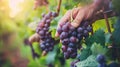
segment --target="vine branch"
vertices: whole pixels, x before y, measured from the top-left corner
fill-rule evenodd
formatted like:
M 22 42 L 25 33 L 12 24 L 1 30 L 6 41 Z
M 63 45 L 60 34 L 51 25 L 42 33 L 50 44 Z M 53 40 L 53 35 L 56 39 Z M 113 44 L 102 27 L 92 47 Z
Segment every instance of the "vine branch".
M 61 5 L 62 0 L 59 0 L 59 2 L 57 8 L 57 14 L 59 14 Z

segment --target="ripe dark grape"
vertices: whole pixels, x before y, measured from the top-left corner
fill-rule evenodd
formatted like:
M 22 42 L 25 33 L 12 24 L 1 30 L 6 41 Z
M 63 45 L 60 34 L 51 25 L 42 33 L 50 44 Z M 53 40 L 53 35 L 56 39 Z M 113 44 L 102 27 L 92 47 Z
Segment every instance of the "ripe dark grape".
M 62 46 L 62 51 L 65 52 L 67 51 L 67 46 L 63 45 Z
M 43 50 L 41 51 L 49 52 L 47 51 L 52 51 L 55 44 L 55 40 L 53 37 L 52 39 L 51 32 L 49 32 L 50 23 L 54 16 L 55 19 L 56 13 L 54 12 L 50 12 L 47 14 L 42 14 L 42 18 L 38 25 L 36 29 L 36 34 L 37 32 L 40 36 L 41 41 L 40 46 L 40 48 Z
M 67 32 L 62 32 L 60 36 L 61 39 L 67 38 L 68 34 Z
M 53 12 L 52 15 L 54 17 L 58 16 L 57 15 L 57 13 Z
M 74 59 L 77 55 L 77 53 L 73 53 L 73 55 L 72 53 L 70 57 Z
M 76 48 L 82 45 L 79 45 L 81 41 L 83 38 L 83 37 L 86 38 L 89 36 L 89 32 L 91 32 L 91 28 L 93 27 L 89 26 L 89 25 L 88 21 L 85 21 L 80 24 L 83 25 L 76 28 L 69 24 L 71 23 L 68 22 L 64 23 L 60 25 L 60 26 L 57 30 L 58 34 L 59 33 L 61 41 L 63 46 L 62 45 L 62 49 L 64 53 L 64 58 L 68 59 L 69 58 L 75 58 L 77 55 L 77 49 L 79 48 Z M 67 45 L 67 49 L 66 47 Z
M 73 47 L 75 47 L 74 43 L 69 43 L 68 46 L 72 48 Z
M 64 57 L 65 59 L 69 59 L 70 55 L 68 54 L 70 53 L 64 52 Z
M 44 35 L 46 33 L 44 32 L 46 31 L 43 30 L 39 31 L 40 36 L 41 35 Z
M 75 31 L 74 31 L 70 34 L 73 36 L 77 36 L 77 32 Z
M 99 54 L 96 59 L 98 62 L 98 63 L 102 64 L 100 63 L 105 63 L 105 56 L 101 54 Z
M 74 50 L 72 48 L 68 47 L 67 51 L 68 53 L 72 53 Z
M 40 46 L 43 51 L 45 49 L 45 45 L 43 44 L 40 45 Z
M 72 36 L 71 38 L 70 36 L 70 42 L 76 43 L 78 39 L 76 37 Z
M 62 30 L 63 29 L 59 28 L 57 30 L 59 35 L 60 33 L 61 35 Z
M 69 27 L 66 25 L 65 24 L 62 28 L 63 31 L 66 32 L 68 31 Z
M 88 26 L 87 29 L 89 32 L 92 32 L 92 27 L 90 26 Z
M 80 26 L 77 30 L 78 33 L 82 33 L 83 32 L 83 28 L 81 27 Z

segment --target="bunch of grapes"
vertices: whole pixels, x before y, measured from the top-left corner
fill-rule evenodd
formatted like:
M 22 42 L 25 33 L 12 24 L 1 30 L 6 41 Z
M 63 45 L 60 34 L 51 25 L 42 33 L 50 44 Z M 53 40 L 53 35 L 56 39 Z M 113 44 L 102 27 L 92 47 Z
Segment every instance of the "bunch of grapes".
M 57 13 L 53 12 L 49 12 L 49 13 L 45 15 L 46 14 L 42 14 L 42 18 L 43 17 L 41 21 L 39 23 L 37 27 L 36 31 L 40 36 L 40 41 L 41 39 L 40 44 L 40 48 L 43 50 L 41 51 L 49 52 L 47 51 L 52 51 L 55 44 L 55 40 L 53 37 L 52 39 L 51 32 L 49 32 L 49 29 L 51 20 L 57 16 Z
M 80 26 L 76 28 L 75 28 L 72 26 L 71 26 L 70 22 L 68 22 L 61 24 L 59 28 L 57 30 L 58 34 L 60 34 L 60 39 L 62 43 L 62 50 L 64 54 L 64 56 L 66 59 L 71 58 L 75 58 L 77 55 L 77 48 L 81 45 L 79 45 L 81 41 L 83 38 L 87 38 L 89 36 L 89 32 L 92 32 L 92 28 L 89 24 L 89 22 L 85 21 L 83 22 L 82 22 Z

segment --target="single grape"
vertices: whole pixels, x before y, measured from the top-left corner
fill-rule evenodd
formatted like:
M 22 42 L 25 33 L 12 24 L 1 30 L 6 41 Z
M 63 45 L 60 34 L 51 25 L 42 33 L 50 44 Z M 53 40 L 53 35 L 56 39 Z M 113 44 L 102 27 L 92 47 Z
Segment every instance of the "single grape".
M 77 34 L 77 38 L 80 40 L 82 40 L 83 37 L 82 34 Z
M 69 39 L 67 38 L 63 40 L 62 41 L 63 46 L 64 45 L 68 45 L 69 41 Z
M 43 51 L 45 49 L 45 45 L 42 43 L 41 45 L 40 43 L 40 47 Z
M 98 63 L 102 64 L 100 63 L 105 63 L 105 56 L 101 54 L 97 55 L 97 56 L 96 60 L 98 61 Z
M 90 26 L 87 27 L 88 32 L 92 32 L 92 27 Z
M 57 30 L 58 34 L 61 34 L 62 30 L 63 29 L 59 28 Z
M 45 15 L 45 13 L 40 14 L 42 15 L 43 18 Z
M 87 30 L 84 30 L 84 34 L 83 32 L 85 38 L 89 36 L 89 34 Z
M 45 44 L 47 48 L 48 47 L 51 45 L 48 43 Z
M 70 57 L 69 53 L 65 52 L 64 53 L 64 57 L 65 59 L 69 59 Z
M 45 35 L 45 31 L 42 30 L 40 31 L 39 32 L 40 35 Z
M 78 31 L 76 32 L 83 33 L 83 28 L 81 27 L 80 27 L 76 30 Z
M 69 47 L 73 48 L 74 46 L 75 48 L 75 44 L 71 43 L 69 43 L 68 46 Z
M 69 47 L 68 46 L 67 52 L 70 53 L 68 54 L 73 53 L 73 49 Z
M 87 27 L 89 24 L 88 20 L 87 22 L 86 20 L 83 25 L 85 27 Z
M 48 28 L 43 28 L 44 31 L 48 31 Z
M 67 51 L 67 46 L 63 45 L 62 46 L 62 51 L 65 52 Z
M 50 15 L 48 13 L 47 16 L 46 14 L 44 18 L 49 19 L 50 19 Z
M 49 12 L 48 15 L 51 16 L 52 16 L 52 12 Z
M 52 12 L 52 16 L 55 17 L 58 15 L 56 12 Z
M 76 59 L 77 53 L 75 51 L 73 54 L 72 53 L 70 57 L 74 59 L 75 57 Z
M 73 31 L 71 35 L 76 37 L 77 36 L 77 32 L 75 31 Z
M 45 24 L 45 26 L 47 29 L 50 25 L 51 24 Z
M 64 32 L 68 32 L 69 28 L 67 25 L 63 25 L 62 29 Z
M 71 42 L 75 43 L 79 41 L 78 40 L 76 37 L 72 36 L 71 38 L 70 36 L 70 42 Z
M 68 35 L 68 33 L 66 32 L 62 32 L 60 36 L 60 38 L 61 40 L 67 37 Z

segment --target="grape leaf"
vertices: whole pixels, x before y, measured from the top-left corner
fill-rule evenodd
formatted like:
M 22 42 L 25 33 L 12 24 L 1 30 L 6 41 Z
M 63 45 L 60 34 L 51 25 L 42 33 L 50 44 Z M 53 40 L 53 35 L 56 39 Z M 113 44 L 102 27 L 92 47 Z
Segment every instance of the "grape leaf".
M 97 67 L 98 65 L 97 61 L 96 60 L 96 56 L 94 55 L 90 55 L 86 60 L 82 61 L 79 62 L 75 64 L 77 67 Z
M 85 42 L 87 46 L 91 46 L 94 42 L 99 43 L 103 46 L 105 46 L 105 35 L 103 30 L 100 29 L 95 32 L 95 33 L 85 40 L 87 42 Z
M 91 47 L 92 54 L 94 55 L 101 54 L 105 54 L 106 52 L 106 48 L 103 48 L 100 44 L 94 43 L 93 43 Z
M 88 47 L 84 49 L 83 49 L 80 54 L 80 58 L 79 56 L 80 61 L 82 61 L 86 59 L 90 54 L 91 56 L 91 51 L 89 47 Z

